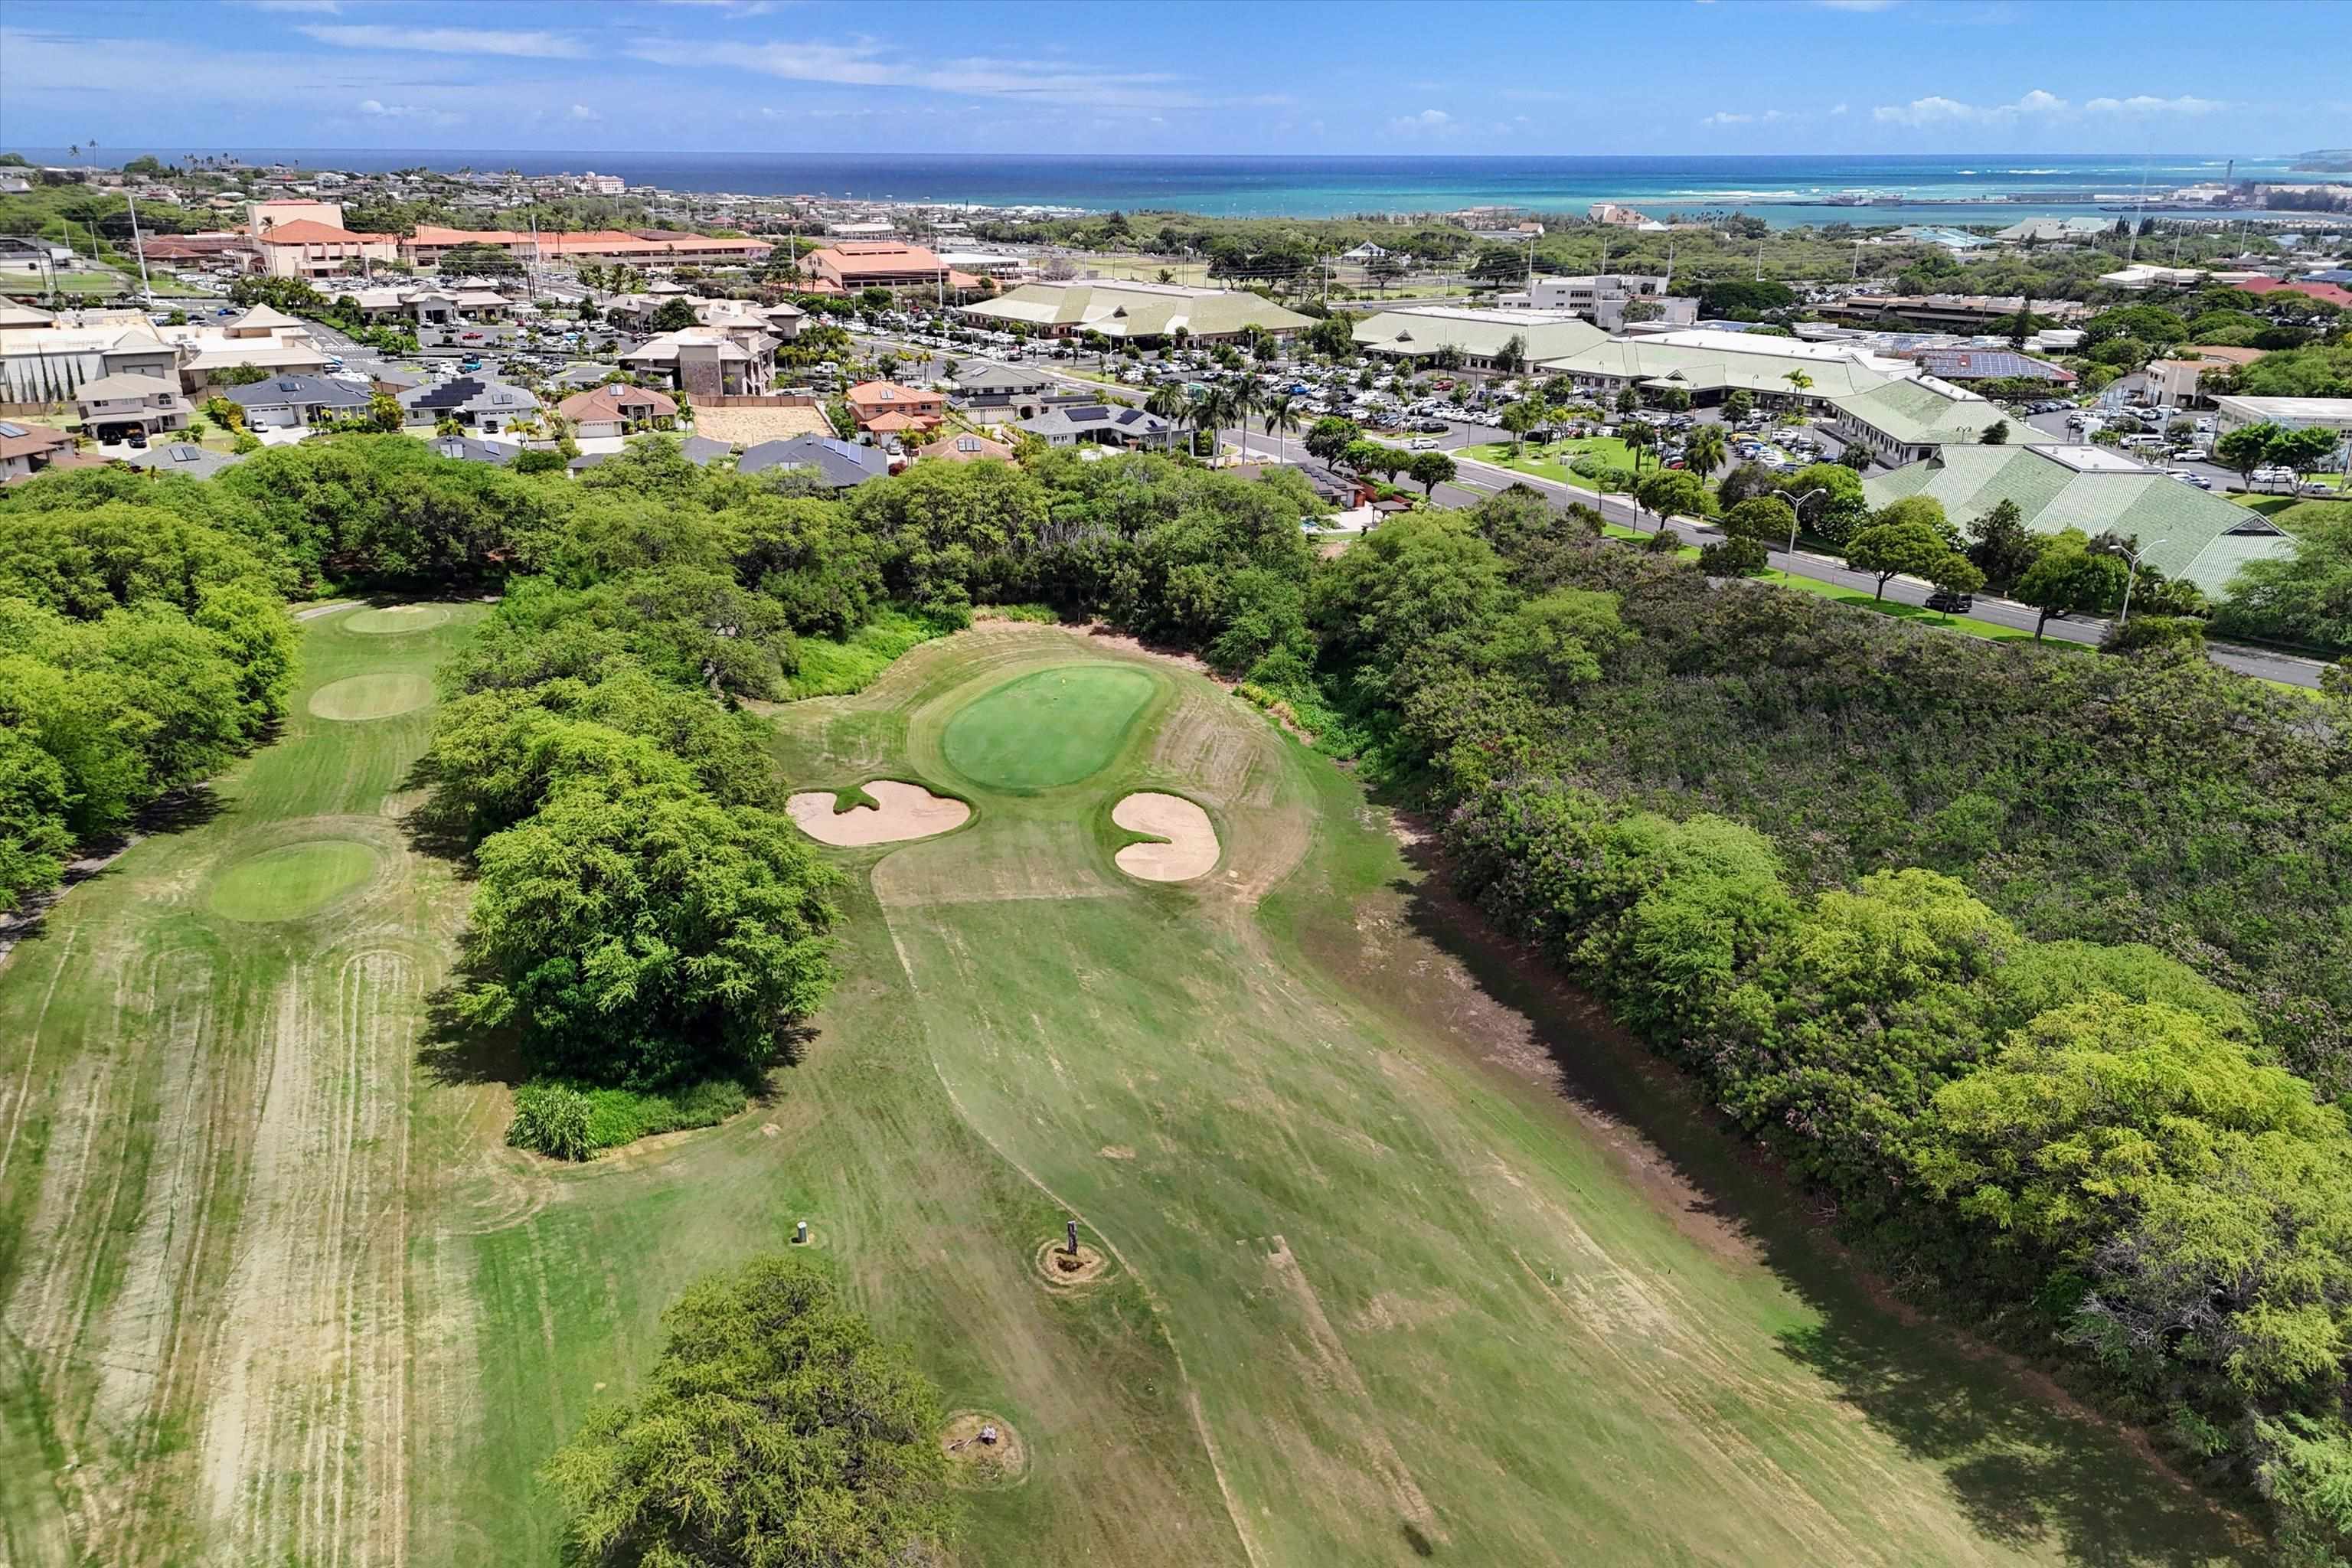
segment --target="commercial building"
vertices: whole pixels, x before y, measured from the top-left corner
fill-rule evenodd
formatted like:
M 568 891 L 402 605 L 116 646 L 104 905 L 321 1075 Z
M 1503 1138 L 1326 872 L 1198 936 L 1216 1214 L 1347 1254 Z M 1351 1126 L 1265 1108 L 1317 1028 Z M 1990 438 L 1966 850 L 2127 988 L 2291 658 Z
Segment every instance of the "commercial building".
M 1917 351 L 1913 356 L 1927 374 L 1946 381 L 1958 383 L 1992 380 L 2040 380 L 2057 385 L 2072 384 L 2079 378 L 2064 367 L 2007 349 L 1994 350 L 1950 348 L 1929 348 Z
M 2223 428 L 2234 428 L 2246 424 L 2274 423 L 2288 428 L 2321 427 L 2352 434 L 2352 398 L 2224 395 L 2214 399 Z
M 2352 290 L 2334 283 L 2305 281 L 2285 281 L 2266 278 L 2242 279 L 2233 285 L 2239 289 L 2260 296 L 2284 292 L 2294 293 L 2344 309 L 2352 309 Z
M 2193 345 L 2178 350 L 2172 357 L 2150 362 L 2141 373 L 2141 385 L 2160 403 L 2178 405 L 2190 405 L 2203 396 L 2203 381 L 2208 374 L 2229 374 L 2263 356 L 2265 350 L 2225 345 Z
M 1465 369 L 1490 370 L 1516 340 L 1524 365 L 1533 365 L 1591 350 L 1610 341 L 1597 326 L 1565 311 L 1454 307 L 1423 307 L 1384 311 L 1356 323 L 1351 334 L 1358 348 L 1370 356 L 1407 363 L 1422 362 L 1446 350 L 1459 354 Z
M 2074 527 L 2093 537 L 2107 532 L 2140 540 L 2147 563 L 2216 597 L 2225 595 L 2232 578 L 2249 560 L 2289 557 L 2294 547 L 2291 537 L 2260 514 L 2176 479 L 2109 448 L 2095 446 L 2036 444 L 2026 446 L 1958 446 L 1864 482 L 1864 498 L 1874 509 L 1914 494 L 1940 501 L 1951 521 L 1965 530 L 2004 500 L 2016 503 L 2026 528 L 2046 536 Z
M 1893 316 L 1922 328 L 1972 332 L 1996 328 L 2014 319 L 2024 302 L 2021 297 L 1937 294 L 1934 295 L 1904 295 L 1860 292 L 1814 307 L 1822 317 L 1870 324 Z M 2050 321 L 2072 320 L 2085 313 L 2084 305 L 2063 300 L 2032 301 L 2032 313 Z
M 691 263 L 763 262 L 774 249 L 766 240 L 707 237 L 682 231 L 543 233 L 507 230 L 463 230 L 436 226 L 419 226 L 414 235 L 399 242 L 399 258 L 414 266 L 437 266 L 449 251 L 459 247 L 488 247 L 525 261 L 618 263 L 646 267 Z
M 1732 391 L 1747 391 L 1760 404 L 1830 412 L 1834 399 L 1916 374 L 1916 366 L 1847 346 L 1810 343 L 1773 335 L 1702 329 L 1609 340 L 1586 326 L 1598 341 L 1574 353 L 1538 362 L 1538 374 L 1565 375 L 1586 395 L 1606 403 L 1629 387 L 1645 393 L 1678 388 L 1689 392 L 1695 403 L 1716 404 Z
M 1834 431 L 1851 445 L 1859 444 L 1890 468 L 1928 458 L 1948 447 L 1978 444 L 1990 427 L 2010 422 L 2000 405 L 1936 380 L 1890 379 L 1831 400 L 1835 414 Z
M 2075 243 L 2098 238 L 2113 232 L 2117 219 L 2092 216 L 2064 216 L 2029 219 L 1998 231 L 1994 237 L 1998 240 L 2014 244 Z
M 1311 326 L 1311 320 L 1253 293 L 1150 283 L 1092 281 L 1029 283 L 997 297 L 958 307 L 960 316 L 998 331 L 1022 324 L 1040 337 L 1073 337 L 1092 331 L 1117 341 L 1150 343 L 1167 342 L 1181 331 L 1191 342 L 1211 344 L 1234 341 L 1252 329 L 1283 338 Z
M 966 291 L 982 287 L 980 278 L 950 268 L 938 254 L 926 247 L 895 240 L 847 240 L 813 251 L 797 262 L 799 272 L 826 290 L 848 293 L 874 287 L 891 290 L 919 289 Z
M 1663 322 L 1673 327 L 1689 327 L 1696 321 L 1699 301 L 1694 298 L 1668 296 L 1669 279 L 1660 275 L 1584 275 L 1536 278 L 1525 289 L 1504 293 L 1496 301 L 1503 309 L 1567 313 L 1579 316 L 1612 331 L 1625 324 L 1628 306 L 1639 302 L 1643 308 L 1633 312 L 1637 320 Z
M 159 376 L 177 383 L 178 353 L 141 314 L 135 311 L 66 312 L 45 325 L 0 328 L 0 404 L 50 404 L 69 400 L 83 383 L 125 373 Z
M 339 226 L 305 219 L 283 223 L 255 235 L 254 243 L 261 258 L 261 270 L 271 276 L 316 279 L 364 269 L 370 263 L 398 260 L 397 236 L 355 232 Z

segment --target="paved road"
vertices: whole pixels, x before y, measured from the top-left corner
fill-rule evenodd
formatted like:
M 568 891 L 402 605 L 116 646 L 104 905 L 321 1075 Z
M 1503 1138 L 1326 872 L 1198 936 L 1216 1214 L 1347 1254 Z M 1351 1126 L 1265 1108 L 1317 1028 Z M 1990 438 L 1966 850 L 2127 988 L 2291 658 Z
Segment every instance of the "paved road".
M 1439 486 L 1433 498 L 1439 504 L 1465 506 L 1512 483 L 1525 483 L 1555 501 L 1596 506 L 1609 521 L 1644 530 L 1656 528 L 1658 521 L 1621 496 L 1601 497 L 1566 485 L 1457 456 L 1458 483 Z M 2307 688 L 2317 688 L 2325 663 L 2230 645 L 2210 644 L 2208 652 L 2216 663 L 2240 673 Z M 1869 595 L 1876 590 L 1875 577 L 1850 570 L 1835 560 L 1801 550 L 1793 555 L 1778 549 L 1768 552 L 1772 565 L 1788 573 Z M 1980 594 L 1969 619 L 2032 633 L 2040 614 L 2030 606 Z M 2107 623 L 2102 619 L 2070 618 L 2050 621 L 2043 630 L 2044 638 L 2095 645 L 2104 638 Z M 1922 605 L 1933 588 L 1926 584 L 1900 576 L 1887 584 L 1883 596 L 1893 602 Z M 1724 538 L 1717 529 L 1696 520 L 1677 518 L 1670 525 L 1687 543 L 1703 544 Z

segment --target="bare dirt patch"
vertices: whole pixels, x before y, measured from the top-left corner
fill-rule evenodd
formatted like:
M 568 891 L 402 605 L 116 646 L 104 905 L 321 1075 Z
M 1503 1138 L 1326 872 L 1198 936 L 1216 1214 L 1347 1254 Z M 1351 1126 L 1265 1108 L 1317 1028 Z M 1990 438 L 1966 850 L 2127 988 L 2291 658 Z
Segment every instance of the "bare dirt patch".
M 1202 875 L 1214 868 L 1222 852 L 1213 826 L 1203 808 L 1182 797 L 1154 792 L 1141 792 L 1126 796 L 1112 809 L 1113 823 L 1130 831 L 1153 835 L 1166 842 L 1131 844 L 1118 850 L 1114 858 L 1120 869 L 1142 879 L 1168 882 L 1184 881 Z
M 1042 1243 L 1035 1256 L 1036 1267 L 1049 1287 L 1066 1289 L 1091 1283 L 1103 1277 L 1111 1265 L 1108 1255 L 1082 1241 L 1075 1254 L 1067 1249 L 1066 1238 L 1055 1237 Z
M 830 790 L 796 793 L 787 802 L 788 814 L 803 831 L 823 843 L 842 847 L 857 847 L 929 837 L 961 826 L 972 816 L 971 806 L 961 800 L 936 795 L 919 785 L 879 779 L 860 787 L 877 805 L 857 805 L 845 812 L 835 812 L 835 793 Z
M 1030 1454 L 1017 1431 L 1001 1415 L 992 1412 L 967 1410 L 951 1414 L 941 1432 L 940 1441 L 950 1461 L 951 1483 L 965 1489 L 992 1489 L 1016 1486 L 1027 1479 Z M 983 1431 L 992 1434 L 993 1441 L 982 1440 Z
M 698 405 L 695 411 L 695 434 L 741 447 L 803 435 L 831 436 L 835 434 L 821 407 L 706 407 Z

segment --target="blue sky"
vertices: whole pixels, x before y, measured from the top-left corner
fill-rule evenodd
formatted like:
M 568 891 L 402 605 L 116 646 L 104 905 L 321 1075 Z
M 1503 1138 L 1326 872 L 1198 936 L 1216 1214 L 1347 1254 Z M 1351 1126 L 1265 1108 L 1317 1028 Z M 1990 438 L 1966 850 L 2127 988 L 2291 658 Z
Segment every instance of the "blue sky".
M 2110 4 L 2094 0 L 1664 0 L 1640 4 L 1361 3 L 945 5 L 769 0 L 441 4 L 435 0 L 12 0 L 0 13 L 0 146 L 53 146 L 93 137 L 104 146 L 694 151 L 1542 154 L 2210 151 L 2256 154 L 2352 144 L 2352 5 L 2340 1 Z

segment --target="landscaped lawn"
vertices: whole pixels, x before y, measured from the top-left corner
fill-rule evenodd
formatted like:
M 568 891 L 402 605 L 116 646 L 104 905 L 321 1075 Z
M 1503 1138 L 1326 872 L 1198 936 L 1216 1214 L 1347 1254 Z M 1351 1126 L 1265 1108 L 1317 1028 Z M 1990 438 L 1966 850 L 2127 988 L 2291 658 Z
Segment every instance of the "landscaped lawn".
M 1591 480 L 1572 471 L 1570 466 L 1577 458 L 1591 453 L 1610 466 L 1633 468 L 1633 450 L 1616 437 L 1591 437 L 1546 444 L 1526 443 L 1522 455 L 1515 457 L 1515 444 L 1507 441 L 1465 447 L 1457 455 L 1591 490 L 1598 489 Z

